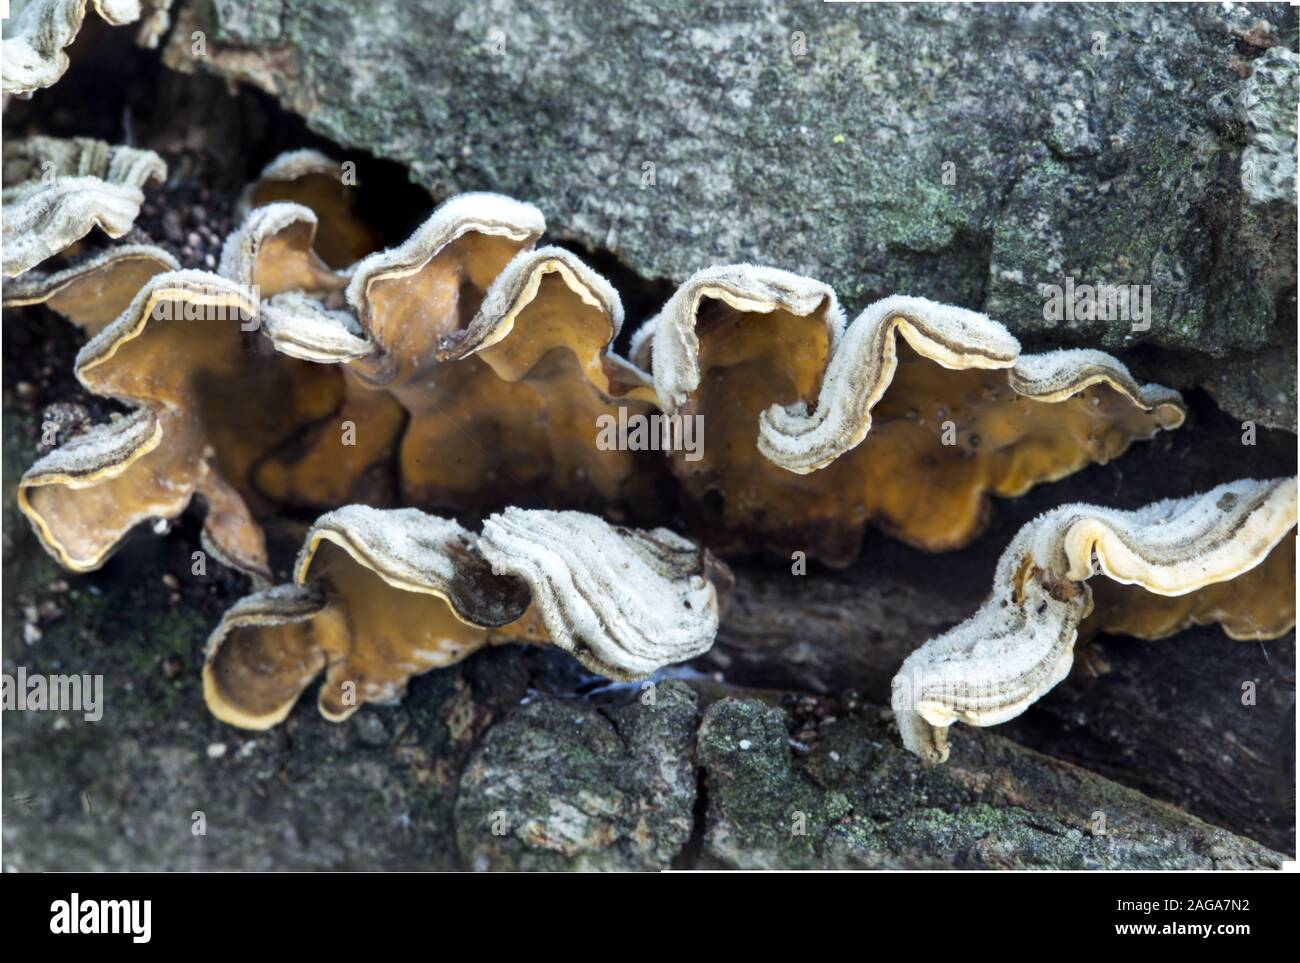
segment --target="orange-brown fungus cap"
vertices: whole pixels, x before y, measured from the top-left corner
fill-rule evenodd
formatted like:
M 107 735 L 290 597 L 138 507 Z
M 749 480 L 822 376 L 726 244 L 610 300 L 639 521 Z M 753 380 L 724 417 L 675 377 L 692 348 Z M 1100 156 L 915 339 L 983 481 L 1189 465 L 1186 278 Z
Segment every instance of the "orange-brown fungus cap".
M 325 717 L 338 722 L 364 703 L 399 700 L 412 676 L 458 661 L 485 645 L 513 641 L 556 644 L 595 670 L 620 678 L 639 676 L 703 652 L 713 642 L 719 611 L 717 563 L 691 543 L 665 530 L 645 532 L 616 528 L 595 517 L 572 512 L 509 511 L 490 520 L 481 538 L 453 523 L 409 508 L 386 511 L 351 505 L 321 517 L 308 535 L 295 569 L 295 584 L 257 593 L 235 604 L 211 635 L 204 672 L 204 694 L 210 710 L 221 720 L 246 728 L 268 728 L 283 719 L 307 685 L 322 671 L 326 672 L 317 704 Z
M 84 330 L 91 338 L 124 311 L 147 281 L 159 274 L 180 269 L 179 263 L 166 250 L 150 245 L 119 245 L 53 272 L 30 271 L 4 284 L 3 307 L 16 307 L 44 304 Z
M 1097 631 L 1134 633 L 1146 638 L 1161 638 L 1191 624 L 1220 623 L 1231 638 L 1274 638 L 1294 626 L 1296 480 L 1284 478 L 1267 481 L 1245 480 L 1226 484 L 1201 495 L 1157 502 L 1129 512 L 1088 505 L 1063 505 L 1026 524 L 1017 534 L 999 560 L 990 597 L 971 618 L 921 646 L 905 660 L 893 683 L 892 705 L 905 746 L 930 762 L 947 759 L 947 728 L 958 720 L 977 726 L 995 725 L 1017 716 L 1070 673 L 1077 635 Z
M 934 551 L 961 547 L 980 533 L 991 495 L 1011 496 L 1122 453 L 1132 441 L 1181 424 L 1185 413 L 1177 393 L 1154 386 L 1139 386 L 1117 360 L 1094 350 L 1021 356 L 1019 344 L 1002 326 L 979 314 L 917 298 L 890 298 L 869 307 L 843 332 L 830 289 L 781 272 L 743 265 L 701 272 L 688 282 L 638 336 L 636 360 L 650 361 L 660 397 L 677 415 L 702 415 L 703 456 L 693 463 L 680 451 L 672 457 L 691 512 L 727 546 L 803 550 L 832 564 L 845 564 L 856 555 L 864 526 L 871 521 L 909 543 Z
M 223 560 L 252 572 L 266 574 L 264 538 L 248 507 L 252 464 L 303 427 L 339 405 L 340 385 L 335 371 L 278 355 L 255 331 L 259 308 L 247 287 L 213 274 L 182 271 L 152 277 L 121 316 L 91 339 L 78 355 L 75 373 L 89 391 L 131 405 L 134 413 L 102 425 L 47 454 L 22 477 L 18 500 L 47 548 L 66 567 L 79 571 L 97 568 L 133 526 L 151 517 L 174 518 L 195 494 L 203 495 L 209 507 L 204 529 L 205 544 Z
M 249 187 L 243 200 L 244 207 L 251 209 L 279 202 L 289 202 L 309 208 L 319 217 L 321 229 L 314 246 L 326 264 L 335 269 L 343 269 L 381 247 L 378 233 L 355 214 L 353 206 L 357 181 L 345 165 L 315 150 L 299 150 L 280 155 L 263 169 L 256 182 Z

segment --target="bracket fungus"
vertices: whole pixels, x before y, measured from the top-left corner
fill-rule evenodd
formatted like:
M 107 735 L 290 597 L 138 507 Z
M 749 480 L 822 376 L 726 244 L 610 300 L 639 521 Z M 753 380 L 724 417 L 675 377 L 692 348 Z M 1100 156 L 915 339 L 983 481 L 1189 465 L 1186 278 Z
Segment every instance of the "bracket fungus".
M 581 506 L 620 511 L 649 497 L 657 463 L 618 446 L 598 444 L 599 424 L 618 417 L 619 405 L 644 415 L 653 412 L 654 391 L 648 377 L 609 350 L 624 320 L 620 298 L 608 283 L 568 251 L 550 247 L 518 253 L 493 281 L 473 319 L 463 328 L 448 330 L 438 341 L 439 366 L 418 395 L 418 406 L 407 402 L 413 418 L 403 443 L 404 488 L 406 496 L 420 503 L 484 504 L 533 494 Z M 462 435 L 478 440 L 474 449 L 455 461 L 436 459 Z
M 400 700 L 411 677 L 461 660 L 484 646 L 513 642 L 557 645 L 598 673 L 620 679 L 640 677 L 708 650 L 716 634 L 721 593 L 729 583 L 729 572 L 706 551 L 667 530 L 641 531 L 615 527 L 595 517 L 573 512 L 510 509 L 488 520 L 480 537 L 451 521 L 410 509 L 383 510 L 349 505 L 320 517 L 307 536 L 294 568 L 294 583 L 251 594 L 231 608 L 210 636 L 203 676 L 206 705 L 220 720 L 243 728 L 267 729 L 284 719 L 307 686 L 324 671 L 317 707 L 326 718 L 340 722 L 364 703 Z
M 72 247 L 98 225 L 109 237 L 118 238 L 131 229 L 144 201 L 143 186 L 150 181 L 162 182 L 166 178 L 167 166 L 155 152 L 114 145 L 88 138 L 62 139 L 38 136 L 5 144 L 3 166 L 3 276 L 13 278 L 48 258 Z
M 700 271 L 637 333 L 632 358 L 652 371 L 660 399 L 671 414 L 702 415 L 710 435 L 702 459 L 692 464 L 676 451 L 672 462 L 693 515 L 726 546 L 802 549 L 830 564 L 847 564 L 858 552 L 862 530 L 870 520 L 914 546 L 937 552 L 964 546 L 984 525 L 990 495 L 1018 496 L 1040 482 L 1057 480 L 1093 462 L 1106 463 L 1136 441 L 1182 424 L 1185 410 L 1177 391 L 1136 383 L 1122 363 L 1098 351 L 1076 350 L 1022 356 L 1019 343 L 1003 326 L 981 314 L 915 297 L 893 297 L 871 304 L 846 328 L 833 292 L 824 285 L 775 269 L 739 265 Z
M 346 268 L 381 247 L 377 233 L 353 213 L 353 188 L 357 183 L 344 183 L 345 165 L 318 151 L 305 149 L 283 153 L 272 160 L 245 191 L 240 200 L 239 211 L 242 218 L 254 209 L 279 202 L 289 202 L 309 208 L 318 216 L 321 226 L 314 246 L 321 258 L 333 269 Z
M 181 266 L 171 254 L 156 246 L 144 244 L 122 244 L 81 259 L 76 263 L 58 270 L 47 272 L 32 270 L 4 283 L 3 307 L 16 307 L 44 304 L 82 329 L 91 338 L 127 308 L 138 292 L 153 276 L 170 271 L 180 270 Z
M 46 548 L 65 567 L 82 573 L 99 567 L 131 528 L 147 519 L 177 517 L 197 493 L 209 504 L 203 531 L 205 546 L 222 560 L 248 572 L 266 575 L 266 545 L 245 499 L 254 493 L 242 483 L 258 459 L 338 404 L 338 384 L 329 371 L 275 353 L 264 340 L 247 334 L 260 309 L 251 289 L 215 274 L 185 270 L 151 277 L 120 316 L 89 340 L 76 357 L 74 372 L 87 390 L 129 405 L 133 411 L 93 428 L 37 460 L 18 483 L 18 503 Z
M 243 500 L 323 511 L 345 504 L 404 505 L 430 510 L 489 512 L 505 504 L 598 511 L 611 518 L 650 524 L 681 510 L 718 551 L 802 549 L 833 565 L 851 561 L 871 520 L 912 544 L 935 551 L 963 546 L 981 530 L 991 495 L 1012 496 L 1123 452 L 1131 442 L 1180 425 L 1185 414 L 1177 392 L 1137 384 L 1119 361 L 1094 350 L 1025 355 L 1006 329 L 982 315 L 918 298 L 888 298 L 871 306 L 847 327 L 833 290 L 820 282 L 776 269 L 737 265 L 705 269 L 689 279 L 633 338 L 630 361 L 613 350 L 623 322 L 623 306 L 613 286 L 570 251 L 534 246 L 546 227 L 536 207 L 494 194 L 463 194 L 442 204 L 405 242 L 346 266 L 339 263 L 371 242 L 358 227 L 336 161 L 302 150 L 273 161 L 247 193 L 248 215 L 223 248 L 218 278 L 258 295 L 258 334 L 242 340 L 249 357 L 273 352 L 279 362 L 258 365 L 300 386 L 305 395 L 280 411 L 269 405 L 249 443 L 236 445 L 223 417 L 206 421 L 217 463 Z M 13 304 L 45 300 L 96 335 L 133 283 L 170 264 L 153 249 L 132 246 L 19 284 Z M 707 426 L 694 447 L 606 435 L 632 422 Z M 258 408 L 271 383 L 244 378 L 230 384 Z M 59 556 L 78 565 L 99 564 L 102 535 L 90 556 Z M 334 260 L 321 255 L 322 238 L 331 238 Z M 62 507 L 71 526 L 75 498 Z
M 69 63 L 65 49 L 73 43 L 81 29 L 89 0 L 15 0 L 14 21 L 0 47 L 0 73 L 3 81 L 0 90 L 6 95 L 29 95 L 36 90 L 52 86 L 67 70 Z M 140 44 L 154 48 L 170 23 L 169 8 L 172 0 L 93 0 L 94 11 L 111 26 L 123 26 L 144 19 L 139 34 Z
M 495 195 L 469 193 L 446 202 L 403 245 L 367 257 L 351 269 L 346 298 L 350 312 L 332 311 L 303 299 L 273 299 L 272 307 L 293 305 L 265 329 L 278 350 L 311 360 L 336 362 L 345 368 L 347 400 L 339 413 L 294 446 L 259 467 L 258 486 L 280 501 L 326 507 L 352 496 L 371 468 L 396 452 L 398 484 L 402 503 L 437 509 L 485 509 L 526 499 L 569 507 L 609 507 L 638 501 L 633 493 L 649 491 L 656 465 L 629 452 L 597 446 L 598 417 L 617 413 L 617 397 L 640 411 L 650 412 L 654 393 L 648 377 L 608 350 L 622 323 L 622 304 L 608 283 L 569 252 L 553 248 L 530 250 L 545 225 L 536 208 Z M 339 424 L 354 424 L 357 444 L 343 452 L 337 442 Z
M 978 726 L 996 725 L 1018 715 L 1069 674 L 1076 637 L 1102 631 L 1159 640 L 1191 625 L 1219 623 L 1233 639 L 1270 639 L 1289 631 L 1295 624 L 1295 574 L 1296 480 L 1288 478 L 1267 481 L 1245 480 L 1222 485 L 1202 495 L 1157 502 L 1129 512 L 1086 505 L 1067 505 L 1051 511 L 1022 527 L 998 561 L 992 595 L 971 618 L 923 645 L 905 660 L 893 683 L 893 709 L 905 746 L 929 762 L 947 760 L 947 727 L 957 721 Z
M 19 503 L 47 549 L 66 567 L 81 572 L 99 567 L 130 529 L 150 517 L 171 518 L 183 511 L 195 493 L 203 496 L 209 509 L 203 532 L 206 546 L 229 564 L 264 578 L 267 574 L 265 545 L 252 511 L 266 502 L 252 482 L 257 465 L 342 405 L 344 388 L 334 371 L 274 350 L 257 329 L 278 324 L 288 308 L 264 303 L 287 291 L 325 295 L 343 288 L 346 278 L 330 270 L 312 249 L 317 215 L 301 205 L 279 203 L 256 209 L 224 245 L 219 272 L 173 271 L 152 275 L 115 320 L 104 326 L 104 311 L 121 297 L 133 271 L 147 274 L 171 258 L 156 248 L 123 246 L 70 270 L 19 284 L 19 294 L 46 300 L 93 335 L 74 363 L 76 376 L 90 392 L 132 405 L 134 413 L 98 426 L 49 453 L 30 468 L 19 484 Z

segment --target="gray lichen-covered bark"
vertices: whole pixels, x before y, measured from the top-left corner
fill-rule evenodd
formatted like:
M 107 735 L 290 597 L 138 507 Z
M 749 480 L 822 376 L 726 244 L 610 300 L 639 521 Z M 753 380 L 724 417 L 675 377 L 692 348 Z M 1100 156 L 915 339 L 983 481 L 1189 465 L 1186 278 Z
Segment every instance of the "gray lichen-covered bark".
M 667 867 L 691 837 L 697 781 L 692 751 L 698 716 L 696 697 L 685 685 L 673 682 L 647 688 L 643 697 L 606 713 L 578 701 L 538 700 L 522 706 L 488 733 L 463 773 L 455 815 L 460 852 L 474 869 L 520 869 L 649 870 Z
M 793 5 L 776 0 L 704 5 L 687 0 L 603 4 L 406 0 L 225 3 L 189 0 L 167 58 L 177 68 L 211 70 L 261 86 L 334 141 L 409 165 L 411 178 L 440 195 L 477 188 L 506 192 L 541 205 L 555 235 L 614 252 L 642 277 L 680 280 L 707 264 L 753 259 L 827 280 L 853 310 L 889 293 L 918 294 L 985 310 L 1032 344 L 1080 344 L 1127 352 L 1143 373 L 1180 386 L 1203 384 L 1233 415 L 1295 430 L 1295 209 L 1296 12 L 1283 5 Z M 1128 320 L 1046 320 L 1044 286 L 1063 286 L 1150 285 L 1149 330 Z M 192 30 L 211 31 L 202 56 L 193 56 Z
M 923 770 L 897 745 L 889 716 L 879 709 L 819 719 L 815 745 L 800 744 L 801 758 L 790 745 L 784 711 L 750 699 L 726 698 L 709 708 L 700 727 L 699 754 L 708 802 L 705 854 L 729 867 L 975 868 L 1180 869 L 1263 868 L 1269 857 L 1221 831 L 1187 822 L 1187 816 L 1068 764 L 1046 759 L 988 733 L 961 739 L 946 767 Z

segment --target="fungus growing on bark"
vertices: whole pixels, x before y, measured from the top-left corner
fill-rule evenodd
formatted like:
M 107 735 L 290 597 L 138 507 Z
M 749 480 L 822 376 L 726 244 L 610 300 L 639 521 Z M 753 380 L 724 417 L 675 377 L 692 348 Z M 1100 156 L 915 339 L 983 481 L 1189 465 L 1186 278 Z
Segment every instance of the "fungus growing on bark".
M 366 702 L 392 702 L 402 697 L 410 677 L 454 663 L 485 646 L 510 642 L 558 645 L 595 671 L 615 678 L 634 678 L 702 653 L 711 646 L 718 624 L 719 591 L 729 583 L 727 570 L 694 544 L 666 530 L 640 531 L 613 527 L 598 518 L 571 512 L 509 510 L 488 520 L 480 537 L 452 522 L 411 509 L 382 510 L 350 505 L 322 516 L 309 532 L 295 566 L 293 584 L 258 592 L 236 603 L 210 636 L 203 676 L 205 700 L 218 719 L 245 728 L 266 729 L 284 719 L 304 689 L 324 671 L 317 707 L 328 720 L 341 721 Z
M 298 292 L 319 295 L 341 290 L 346 284 L 346 277 L 330 268 L 316 250 L 318 214 L 310 208 L 296 203 L 274 203 L 254 209 L 246 216 L 238 229 L 227 238 L 223 246 L 219 268 L 219 274 L 243 285 L 256 286 L 263 298 L 287 292 Z
M 404 431 L 409 406 L 422 409 L 437 360 L 437 340 L 469 319 L 494 278 L 517 251 L 532 244 L 545 227 L 537 209 L 496 195 L 468 194 L 444 203 L 405 243 L 367 257 L 352 268 L 346 294 L 347 310 L 334 310 L 315 300 L 288 294 L 272 303 L 290 310 L 267 325 L 266 333 L 278 350 L 304 359 L 343 365 L 345 400 L 337 413 L 259 467 L 258 486 L 283 503 L 323 508 L 366 497 L 369 476 L 387 467 L 398 450 L 399 474 L 407 467 Z M 458 458 L 485 442 L 462 437 L 453 457 Z M 340 432 L 349 429 L 352 445 L 339 445 Z M 420 467 L 416 453 L 409 464 L 418 475 Z M 433 505 L 416 499 L 404 499 L 409 504 Z
M 175 270 L 150 277 L 119 316 L 106 326 L 87 295 L 96 278 L 105 278 L 116 298 L 133 249 L 121 248 L 71 272 L 71 280 L 60 289 L 55 274 L 40 287 L 69 294 L 62 308 L 93 335 L 77 356 L 74 373 L 90 392 L 125 403 L 135 409 L 67 442 L 35 463 L 21 479 L 17 498 L 44 545 L 65 566 L 77 572 L 99 568 L 130 529 L 149 518 L 173 518 L 185 509 L 196 493 L 208 504 L 203 536 L 206 547 L 223 561 L 264 578 L 268 574 L 263 534 L 252 513 L 267 506 L 251 481 L 256 464 L 340 406 L 344 389 L 335 371 L 276 352 L 258 331 L 267 315 L 282 325 L 294 302 L 265 309 L 261 300 L 289 289 L 325 293 L 344 284 L 311 250 L 316 215 L 299 205 L 277 204 L 256 210 L 224 246 L 219 273 Z M 145 247 L 143 271 L 151 270 L 162 252 Z
M 81 328 L 91 338 L 124 311 L 147 281 L 159 274 L 180 269 L 180 265 L 171 254 L 156 246 L 140 244 L 126 244 L 115 246 L 62 269 L 49 272 L 31 271 L 4 283 L 3 307 L 13 307 L 44 304 Z
M 335 361 L 345 367 L 347 401 L 335 417 L 259 468 L 258 484 L 283 502 L 325 507 L 355 495 L 370 470 L 396 453 L 398 486 L 402 502 L 429 508 L 486 509 L 521 499 L 593 508 L 632 502 L 652 485 L 658 460 L 597 444 L 600 415 L 617 416 L 619 398 L 639 413 L 650 413 L 654 392 L 647 376 L 608 350 L 622 323 L 622 304 L 609 284 L 569 252 L 553 248 L 529 251 L 545 224 L 536 208 L 494 195 L 470 194 L 448 201 L 402 246 L 368 257 L 353 268 L 346 294 L 351 315 L 296 299 L 291 323 L 268 323 L 266 333 L 281 351 L 316 361 Z M 337 444 L 340 424 L 355 425 L 355 444 L 345 451 Z
M 130 230 L 144 201 L 143 188 L 148 181 L 164 181 L 167 167 L 160 157 L 151 151 L 119 146 L 88 138 L 62 139 L 40 136 L 5 143 L 3 167 L 3 275 L 12 279 L 52 256 L 70 248 L 98 225 L 109 237 L 118 238 Z
M 65 50 L 76 39 L 84 20 L 88 0 L 16 0 L 12 23 L 0 47 L 0 73 L 4 95 L 29 95 L 36 90 L 52 86 L 68 68 L 69 62 Z M 94 7 L 98 15 L 110 25 L 120 26 L 144 19 L 138 34 L 138 42 L 143 46 L 155 48 L 170 22 L 169 9 L 172 0 L 94 0 Z
M 477 313 L 464 328 L 448 330 L 438 341 L 439 366 L 418 388 L 401 396 L 411 415 L 401 454 L 403 494 L 415 503 L 483 507 L 523 497 L 562 496 L 569 504 L 618 510 L 649 496 L 659 460 L 618 445 L 600 445 L 599 425 L 617 418 L 620 404 L 643 416 L 653 413 L 654 391 L 647 376 L 609 351 L 624 318 L 620 299 L 610 285 L 570 252 L 550 247 L 518 254 L 493 281 Z M 463 438 L 475 439 L 474 446 L 454 460 L 436 457 Z
M 624 316 L 614 288 L 573 254 L 555 247 L 532 249 L 545 226 L 538 209 L 494 194 L 466 194 L 442 204 L 407 241 L 340 270 L 318 254 L 322 235 L 350 235 L 347 191 L 334 162 L 312 151 L 277 159 L 249 192 L 250 203 L 294 195 L 318 207 L 277 200 L 253 208 L 222 250 L 220 276 L 259 298 L 257 324 L 288 373 L 293 359 L 321 370 L 292 377 L 314 385 L 309 402 L 280 413 L 258 402 L 266 385 L 242 384 L 266 423 L 250 445 L 217 450 L 224 474 L 245 498 L 318 511 L 355 503 L 486 513 L 504 504 L 597 510 L 612 518 L 654 521 L 669 517 L 679 505 L 719 551 L 800 549 L 835 565 L 852 560 L 869 520 L 927 550 L 958 548 L 979 533 L 991 494 L 1010 496 L 1121 453 L 1131 441 L 1180 424 L 1184 413 L 1177 393 L 1136 383 L 1118 361 L 1096 351 L 1065 351 L 1023 356 L 1012 335 L 982 315 L 916 298 L 889 298 L 870 307 L 847 329 L 833 291 L 815 280 L 752 265 L 711 268 L 692 277 L 633 339 L 633 364 L 612 351 Z M 22 304 L 43 298 L 94 333 L 132 280 L 163 265 L 145 249 L 126 249 L 18 286 Z
M 870 521 L 915 546 L 938 552 L 963 546 L 978 534 L 987 518 L 989 495 L 1016 497 L 1042 481 L 1057 480 L 1093 462 L 1103 463 L 1123 453 L 1131 442 L 1180 425 L 1185 411 L 1176 391 L 1136 383 L 1122 363 L 1098 351 L 1080 350 L 1022 356 L 1018 342 L 1003 326 L 976 312 L 911 297 L 890 297 L 870 306 L 846 329 L 831 289 L 784 271 L 741 265 L 697 273 L 638 334 L 632 358 L 651 367 L 660 398 L 671 413 L 702 416 L 709 438 L 695 464 L 674 452 L 673 465 L 694 516 L 727 547 L 765 546 L 784 553 L 799 548 L 831 564 L 845 564 L 857 555 L 863 528 Z
M 321 227 L 314 246 L 325 263 L 336 270 L 348 267 L 380 247 L 380 239 L 377 233 L 353 212 L 355 179 L 345 165 L 317 151 L 306 149 L 282 153 L 263 169 L 255 182 L 247 188 L 240 200 L 240 215 L 245 216 L 253 209 L 279 202 L 290 202 L 307 207 L 318 215 Z
M 206 547 L 224 561 L 252 573 L 266 574 L 265 548 L 260 528 L 253 520 L 247 500 L 256 497 L 246 482 L 257 460 L 339 404 L 339 382 L 326 370 L 278 355 L 248 329 L 257 323 L 259 305 L 247 287 L 206 272 L 180 271 L 152 277 L 121 316 L 97 333 L 78 353 L 74 372 L 88 391 L 131 405 L 133 412 L 98 426 L 47 454 L 26 472 L 19 484 L 18 501 L 46 547 L 66 568 L 81 572 L 98 568 L 130 529 L 148 518 L 172 518 L 184 510 L 194 493 L 204 496 L 208 510 L 203 532 Z
M 1101 631 L 1159 640 L 1193 624 L 1219 623 L 1233 639 L 1273 639 L 1294 627 L 1296 480 L 1290 478 L 1267 481 L 1244 480 L 1223 485 L 1201 495 L 1157 502 L 1130 512 L 1085 505 L 1067 505 L 1046 513 L 1023 527 L 1000 557 L 991 596 L 971 618 L 923 645 L 905 660 L 893 684 L 893 708 L 905 746 L 929 762 L 947 760 L 947 727 L 958 720 L 977 726 L 996 725 L 1018 715 L 1069 674 L 1076 636 Z

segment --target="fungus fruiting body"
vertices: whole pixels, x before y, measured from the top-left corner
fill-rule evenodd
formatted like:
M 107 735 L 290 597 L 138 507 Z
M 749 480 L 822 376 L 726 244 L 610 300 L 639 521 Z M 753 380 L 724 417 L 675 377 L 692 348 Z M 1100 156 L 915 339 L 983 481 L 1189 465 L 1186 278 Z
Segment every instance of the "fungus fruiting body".
M 262 313 L 260 297 L 287 283 L 330 286 L 334 279 L 310 254 L 311 212 L 284 206 L 279 216 L 258 220 L 264 229 L 254 238 L 239 235 L 223 257 L 222 272 L 176 271 L 153 275 L 116 319 L 98 329 L 78 354 L 74 372 L 88 390 L 131 406 L 132 410 L 56 448 L 25 472 L 18 490 L 19 504 L 45 546 L 64 566 L 79 572 L 98 568 L 133 526 L 154 517 L 170 518 L 182 512 L 196 493 L 207 502 L 204 542 L 221 559 L 256 575 L 268 574 L 263 534 L 249 507 L 259 498 L 249 482 L 257 462 L 339 406 L 342 386 L 331 371 L 275 352 L 257 331 Z M 276 252 L 268 267 L 265 254 Z
M 977 313 L 916 298 L 888 298 L 871 306 L 847 327 L 834 292 L 819 281 L 745 264 L 710 268 L 689 279 L 633 338 L 630 361 L 613 350 L 624 319 L 620 298 L 608 282 L 568 250 L 534 246 L 546 226 L 537 208 L 493 194 L 466 194 L 442 204 L 405 242 L 345 266 L 341 262 L 374 243 L 353 215 L 337 164 L 314 152 L 296 152 L 272 163 L 247 193 L 248 214 L 224 248 L 218 275 L 258 295 L 257 331 L 245 335 L 245 349 L 274 351 L 294 378 L 322 381 L 305 428 L 306 411 L 289 405 L 279 432 L 264 431 L 225 477 L 245 499 L 320 511 L 343 504 L 408 505 L 428 510 L 488 512 L 507 504 L 585 510 L 642 523 L 683 516 L 721 552 L 802 550 L 833 565 L 851 561 L 870 522 L 913 544 L 935 551 L 964 546 L 983 526 L 991 494 L 1008 497 L 1122 453 L 1131 442 L 1182 424 L 1182 400 L 1171 390 L 1137 384 L 1119 361 L 1093 350 L 1026 355 L 1004 327 Z M 146 246 L 133 245 L 48 274 L 20 278 L 13 304 L 46 301 L 95 335 L 132 285 L 171 265 Z M 657 445 L 606 433 L 607 427 L 662 420 L 699 430 L 689 451 L 668 428 Z M 299 373 L 289 359 L 321 370 Z
M 144 201 L 143 187 L 151 181 L 160 182 L 166 177 L 166 165 L 159 156 L 151 151 L 109 144 L 88 138 L 62 139 L 39 136 L 4 144 L 3 223 L 3 275 L 11 279 L 70 247 L 98 226 L 108 237 L 118 238 L 131 229 Z
M 702 415 L 710 439 L 698 464 L 674 452 L 673 464 L 692 514 L 721 544 L 805 550 L 832 564 L 845 564 L 857 554 L 862 530 L 870 520 L 912 545 L 936 551 L 960 547 L 979 534 L 990 495 L 1010 497 L 1124 453 L 1130 443 L 1182 425 L 1185 410 L 1176 391 L 1136 383 L 1122 363 L 1102 352 L 1081 350 L 1022 356 L 1019 344 L 1003 326 L 978 313 L 913 297 L 890 297 L 869 306 L 846 329 L 833 292 L 824 286 L 782 271 L 743 265 L 699 272 L 638 333 L 633 359 L 651 366 L 660 399 L 670 412 Z
M 1085 505 L 1064 505 L 1027 524 L 1014 538 L 998 562 L 992 595 L 970 619 L 924 644 L 905 661 L 894 681 L 893 708 L 905 746 L 929 762 L 947 759 L 947 727 L 957 721 L 983 727 L 1013 719 L 1065 677 L 1070 668 L 1077 636 L 1102 631 L 1158 640 L 1193 624 L 1219 623 L 1235 639 L 1273 639 L 1294 627 L 1296 479 L 1228 483 L 1201 495 L 1158 502 L 1130 512 Z
M 351 505 L 321 517 L 308 534 L 296 564 L 294 584 L 274 587 L 240 600 L 211 635 L 204 673 L 205 698 L 211 711 L 221 720 L 246 728 L 270 728 L 285 717 L 308 684 L 324 670 L 318 705 L 325 717 L 340 721 L 365 702 L 390 702 L 402 697 L 410 677 L 458 661 L 487 645 L 514 642 L 557 645 L 600 674 L 616 678 L 638 677 L 707 651 L 717 630 L 720 598 L 730 576 L 707 552 L 669 531 L 616 528 L 598 518 L 574 512 L 509 510 L 488 520 L 480 537 L 451 521 L 410 509 L 381 510 Z
M 171 254 L 156 246 L 139 244 L 122 244 L 82 259 L 74 264 L 49 272 L 32 270 L 4 283 L 3 307 L 16 307 L 44 304 L 82 329 L 91 338 L 128 308 L 138 291 L 153 277 L 162 273 L 180 270 L 181 266 Z
M 640 673 L 699 649 L 698 622 L 656 623 L 655 604 L 588 564 L 618 547 L 669 586 L 696 576 L 693 548 L 665 530 L 643 536 L 589 517 L 508 511 L 488 521 L 481 538 L 414 512 L 372 516 L 357 502 L 488 513 L 504 506 L 582 507 L 616 520 L 683 513 L 721 551 L 802 549 L 835 565 L 854 559 L 869 521 L 928 551 L 963 546 L 981 530 L 990 495 L 1012 496 L 1123 452 L 1131 442 L 1183 424 L 1178 392 L 1139 384 L 1114 357 L 1090 350 L 1025 355 L 1008 330 L 981 314 L 917 298 L 881 299 L 846 326 L 835 292 L 813 279 L 754 265 L 717 266 L 695 274 L 633 338 L 629 361 L 613 349 L 624 318 L 618 292 L 571 251 L 535 246 L 546 225 L 536 208 L 495 194 L 467 194 L 447 201 L 399 246 L 376 252 L 329 157 L 300 151 L 273 163 L 247 193 L 244 221 L 225 243 L 217 273 L 178 271 L 169 255 L 146 244 L 115 247 L 44 273 L 29 268 L 101 222 L 73 203 L 70 229 L 27 258 L 5 303 L 46 303 L 87 330 L 76 373 L 87 389 L 127 405 L 129 411 L 50 452 L 23 476 L 17 499 L 48 550 L 69 569 L 96 569 L 140 520 L 177 515 L 196 494 L 208 503 L 203 540 L 223 560 L 262 579 L 270 574 L 258 516 L 275 506 L 352 509 L 322 517 L 300 559 L 295 585 L 259 592 L 232 609 L 215 637 L 207 684 L 217 712 L 243 724 L 271 724 L 322 668 L 329 668 L 321 710 L 344 716 L 339 671 L 360 688 L 360 701 L 394 698 L 410 675 L 497 640 L 545 638 L 612 677 Z M 497 596 L 526 584 L 533 605 L 500 622 L 447 596 L 446 558 L 468 552 L 495 571 Z M 50 152 L 138 189 L 157 168 L 143 152 L 86 144 L 36 144 L 11 159 L 19 173 Z M 647 450 L 603 435 L 603 426 L 657 414 L 702 420 L 707 436 L 697 450 Z M 254 679 L 270 630 L 296 658 L 237 696 L 239 673 Z M 389 617 L 407 605 L 410 585 L 432 628 L 404 644 Z M 437 556 L 441 581 L 394 582 L 393 571 Z M 1164 621 L 1218 619 L 1217 600 L 1204 599 L 1165 614 Z M 583 540 L 603 550 L 560 560 L 554 545 Z M 398 524 L 426 530 L 427 545 L 395 536 Z
M 65 49 L 73 43 L 81 29 L 90 0 L 28 0 L 17 4 L 14 23 L 0 45 L 0 89 L 6 95 L 29 95 L 36 90 L 52 86 L 67 70 L 69 63 Z M 110 25 L 120 26 L 144 19 L 139 34 L 139 42 L 146 46 L 155 47 L 170 22 L 169 9 L 172 0 L 92 0 L 97 15 Z
M 243 217 L 254 209 L 278 202 L 291 202 L 310 209 L 319 216 L 323 227 L 313 246 L 324 261 L 335 269 L 345 268 L 380 248 L 381 244 L 377 233 L 353 213 L 352 188 L 358 185 L 342 164 L 316 150 L 297 150 L 280 155 L 264 168 L 240 199 L 239 212 Z

